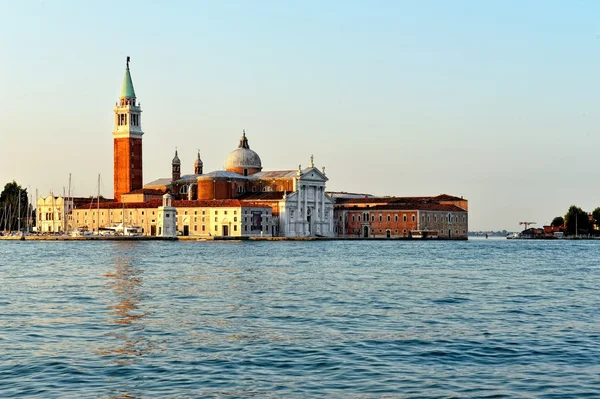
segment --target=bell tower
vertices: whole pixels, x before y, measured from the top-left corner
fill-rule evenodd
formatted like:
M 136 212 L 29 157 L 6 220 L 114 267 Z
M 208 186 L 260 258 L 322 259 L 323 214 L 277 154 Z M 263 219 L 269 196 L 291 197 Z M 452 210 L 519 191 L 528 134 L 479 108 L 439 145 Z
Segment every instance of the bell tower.
M 114 114 L 115 114 L 113 134 L 114 142 L 114 197 L 115 201 L 121 201 L 121 195 L 143 187 L 142 162 L 142 137 L 144 133 L 141 128 L 141 107 L 137 102 L 129 67 L 130 57 L 127 57 L 125 74 L 119 99 L 114 108 Z

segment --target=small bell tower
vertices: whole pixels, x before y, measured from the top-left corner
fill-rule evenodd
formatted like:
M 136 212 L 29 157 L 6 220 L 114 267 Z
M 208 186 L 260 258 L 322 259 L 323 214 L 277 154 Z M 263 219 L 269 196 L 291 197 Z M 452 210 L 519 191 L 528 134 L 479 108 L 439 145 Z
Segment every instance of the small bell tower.
M 173 157 L 172 164 L 172 181 L 174 181 L 178 180 L 181 176 L 180 170 L 181 162 L 178 156 L 178 153 L 176 148 L 174 159 Z
M 198 175 L 203 174 L 203 162 L 201 159 L 200 155 L 200 151 L 198 149 L 197 158 L 194 164 L 194 173 Z

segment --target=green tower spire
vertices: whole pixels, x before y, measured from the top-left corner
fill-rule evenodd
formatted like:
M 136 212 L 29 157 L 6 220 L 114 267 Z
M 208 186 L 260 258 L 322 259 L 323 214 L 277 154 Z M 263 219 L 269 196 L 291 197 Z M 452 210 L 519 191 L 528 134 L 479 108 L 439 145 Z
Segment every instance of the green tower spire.
M 123 98 L 136 98 L 129 67 L 130 58 L 128 55 L 126 66 L 126 70 L 122 86 L 120 97 Z

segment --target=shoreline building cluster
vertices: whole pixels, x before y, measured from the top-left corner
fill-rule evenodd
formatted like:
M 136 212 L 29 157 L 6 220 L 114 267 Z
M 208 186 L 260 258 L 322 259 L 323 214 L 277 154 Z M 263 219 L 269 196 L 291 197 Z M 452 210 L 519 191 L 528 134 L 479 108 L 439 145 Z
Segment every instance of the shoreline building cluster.
M 193 165 L 194 173 L 183 175 L 177 149 L 171 163 L 171 176 L 154 180 L 144 185 L 142 159 L 143 147 L 142 110 L 136 97 L 127 56 L 126 70 L 119 99 L 114 108 L 114 200 L 70 204 L 71 213 L 63 212 L 66 220 L 61 231 L 81 229 L 95 230 L 120 224 L 140 227 L 144 235 L 163 236 L 188 235 L 202 237 L 215 236 L 358 237 L 362 238 L 385 237 L 391 238 L 425 236 L 447 238 L 466 238 L 468 229 L 468 203 L 465 199 L 444 195 L 433 197 L 394 197 L 350 196 L 326 191 L 327 178 L 324 167 L 318 170 L 311 155 L 308 167 L 285 170 L 264 170 L 260 156 L 251 148 L 244 130 L 237 147 L 227 156 L 224 169 L 206 172 L 199 151 Z M 39 216 L 51 207 L 47 198 L 38 201 Z M 59 198 L 52 197 L 51 203 L 60 203 Z M 47 227 L 41 231 L 58 231 Z

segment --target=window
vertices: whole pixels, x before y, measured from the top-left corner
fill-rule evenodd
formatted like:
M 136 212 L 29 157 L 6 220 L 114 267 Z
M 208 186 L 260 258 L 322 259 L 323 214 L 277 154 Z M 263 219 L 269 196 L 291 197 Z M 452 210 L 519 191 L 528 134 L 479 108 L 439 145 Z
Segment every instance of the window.
M 213 221 L 218 222 L 218 217 L 215 217 L 215 220 Z
M 202 215 L 205 215 L 205 211 L 203 209 L 202 211 Z
M 382 222 L 383 219 L 381 214 L 379 214 L 379 222 Z
M 213 226 L 215 227 L 214 230 L 217 231 L 218 231 L 218 226 L 217 225 Z
M 243 186 L 239 186 L 237 189 L 238 194 L 239 193 L 243 193 L 244 192 L 244 188 Z
M 359 215 L 357 215 L 357 218 L 360 223 L 361 220 L 361 216 Z
M 387 215 L 387 221 L 390 222 L 391 220 L 391 216 L 389 215 Z
M 202 225 L 201 229 L 204 233 L 205 229 L 205 225 Z
M 215 213 L 215 215 L 218 215 L 218 210 L 216 210 Z
M 253 186 L 252 188 L 252 192 L 256 192 L 256 186 Z
M 395 222 L 398 222 L 398 215 L 395 215 Z
M 237 225 L 235 225 L 233 227 L 235 232 L 236 230 L 237 232 Z
M 434 222 L 438 223 L 437 222 L 437 215 L 434 215 Z
M 226 209 L 224 212 L 224 215 L 227 215 L 228 214 Z
M 412 219 L 411 217 L 412 222 L 415 222 L 416 218 L 415 215 L 412 215 Z
M 237 210 L 234 210 L 233 213 L 235 215 L 237 215 Z
M 422 215 L 422 220 L 420 221 L 425 222 L 425 217 L 426 216 Z
M 355 219 L 355 217 L 353 214 L 352 216 L 352 220 L 354 223 Z
M 406 222 L 407 220 L 407 216 L 405 213 L 403 216 L 403 221 Z
M 237 217 L 234 217 L 234 222 L 237 222 Z

